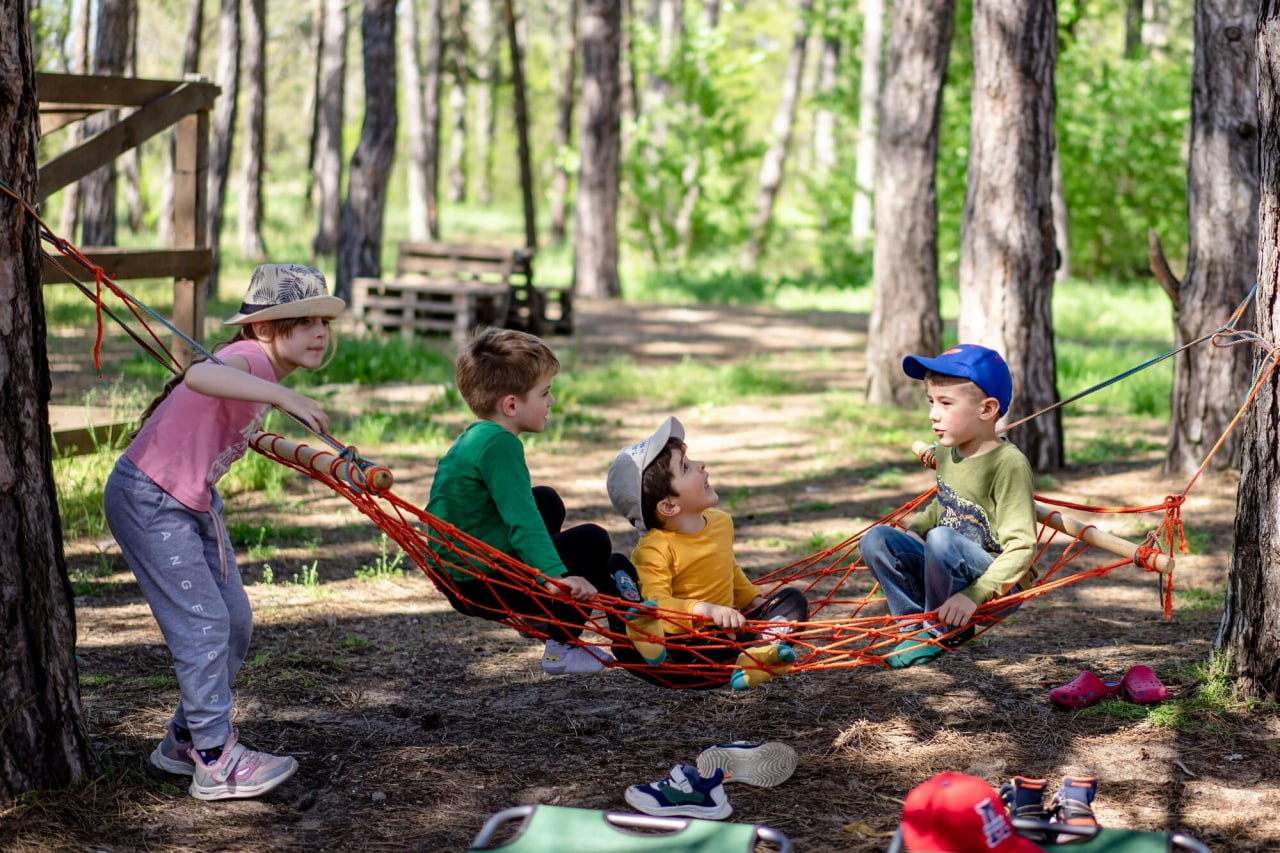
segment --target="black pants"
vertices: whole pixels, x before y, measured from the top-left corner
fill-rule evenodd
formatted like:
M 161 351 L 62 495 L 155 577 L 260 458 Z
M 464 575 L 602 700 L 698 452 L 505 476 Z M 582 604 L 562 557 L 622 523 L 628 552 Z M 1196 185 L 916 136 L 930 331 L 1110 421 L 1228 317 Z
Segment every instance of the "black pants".
M 506 576 L 492 576 L 456 582 L 456 591 L 447 588 L 443 590 L 455 610 L 465 614 L 498 622 L 514 614 L 545 623 L 545 630 L 551 638 L 563 642 L 580 636 L 592 605 L 548 597 L 550 590 L 534 589 Z M 608 532 L 596 524 L 583 524 L 562 531 L 566 513 L 564 503 L 554 489 L 544 486 L 533 488 L 534 498 L 555 548 L 570 575 L 583 577 L 600 591 L 612 595 L 617 594 L 610 568 L 612 546 Z
M 649 664 L 631 645 L 620 641 L 614 643 L 613 652 L 616 659 L 627 666 L 627 671 L 638 678 L 667 688 L 712 688 L 726 684 L 730 677 L 723 667 L 737 659 L 745 646 L 774 641 L 774 636 L 764 640 L 760 634 L 740 631 L 735 637 L 718 636 L 681 638 L 666 643 L 667 656 L 661 665 Z M 803 594 L 796 588 L 785 587 L 776 591 L 760 606 L 744 613 L 745 618 L 754 621 L 767 621 L 773 619 L 786 622 L 805 622 L 808 617 L 808 604 Z M 636 572 L 630 561 L 615 553 L 610 567 L 616 571 L 625 568 L 638 587 Z M 619 626 L 620 621 L 611 616 L 610 625 L 619 632 L 625 634 L 625 625 Z

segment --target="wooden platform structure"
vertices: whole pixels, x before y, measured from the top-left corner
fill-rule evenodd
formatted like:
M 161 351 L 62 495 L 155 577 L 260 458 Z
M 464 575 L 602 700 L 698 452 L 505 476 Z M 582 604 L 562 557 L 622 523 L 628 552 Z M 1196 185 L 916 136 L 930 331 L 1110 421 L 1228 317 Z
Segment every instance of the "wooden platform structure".
M 119 280 L 174 277 L 173 325 L 198 342 L 202 341 L 206 284 L 212 265 L 212 250 L 205 244 L 208 167 L 209 113 L 221 89 L 201 78 L 181 81 L 40 73 L 36 78 L 42 134 L 47 134 L 104 111 L 128 108 L 134 110 L 106 129 L 39 166 L 38 202 L 43 203 L 54 193 L 83 178 L 168 128 L 175 127 L 173 246 L 157 248 L 82 247 L 85 255 Z M 70 280 L 58 267 L 46 260 L 43 266 L 43 283 L 52 284 Z M 191 356 L 186 345 L 175 341 L 175 352 L 184 362 Z
M 572 332 L 572 305 L 570 289 L 535 285 L 533 277 L 531 249 L 460 243 L 410 241 L 399 243 L 394 281 L 358 277 L 353 283 L 352 313 L 357 323 L 370 330 L 398 333 L 405 337 L 436 332 L 448 333 L 455 344 L 461 345 L 478 325 L 495 325 L 524 330 L 539 335 Z
M 75 147 L 60 153 L 39 167 L 38 203 L 171 127 L 175 130 L 173 245 L 153 248 L 81 247 L 85 256 L 119 280 L 173 277 L 173 326 L 196 342 L 203 341 L 206 287 L 214 256 L 206 243 L 206 208 L 209 144 L 209 113 L 221 89 L 200 77 L 181 81 L 39 73 L 36 77 L 42 135 L 46 135 L 103 111 L 127 109 L 132 111 Z M 88 452 L 122 434 L 130 426 L 104 412 L 83 407 L 51 407 L 50 420 L 55 439 L 62 452 Z M 44 285 L 70 282 L 70 278 L 47 258 L 42 269 Z M 171 350 L 185 364 L 193 354 L 181 339 L 175 339 Z M 60 262 L 81 281 L 87 274 L 71 261 Z

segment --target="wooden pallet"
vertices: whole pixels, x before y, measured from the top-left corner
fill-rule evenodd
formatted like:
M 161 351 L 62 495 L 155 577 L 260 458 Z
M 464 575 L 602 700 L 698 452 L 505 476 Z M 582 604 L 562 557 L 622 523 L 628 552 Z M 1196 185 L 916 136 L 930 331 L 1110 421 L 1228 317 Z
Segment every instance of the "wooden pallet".
M 473 281 L 456 281 L 450 282 L 409 279 L 383 280 L 372 278 L 356 278 L 353 282 L 352 310 L 357 319 L 369 330 L 396 333 L 407 338 L 420 334 L 447 333 L 456 345 L 464 343 L 476 326 L 498 324 L 506 315 L 509 289 L 504 286 Z

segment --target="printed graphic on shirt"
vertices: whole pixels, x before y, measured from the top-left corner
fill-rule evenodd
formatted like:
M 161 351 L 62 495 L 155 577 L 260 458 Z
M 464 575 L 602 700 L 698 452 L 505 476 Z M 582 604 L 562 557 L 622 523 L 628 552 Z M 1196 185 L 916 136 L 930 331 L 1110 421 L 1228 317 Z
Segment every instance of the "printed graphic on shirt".
M 937 487 L 937 497 L 940 507 L 938 526 L 944 526 L 955 530 L 969 540 L 979 545 L 989 553 L 997 553 L 1001 550 L 999 544 L 993 536 L 990 523 L 981 507 L 975 503 L 966 499 L 945 483 L 939 480 Z
M 206 482 L 210 486 L 215 485 L 229 469 L 230 465 L 243 456 L 247 449 L 250 436 L 258 430 L 265 417 L 266 409 L 265 407 L 241 432 L 241 439 L 225 449 L 212 461 Z

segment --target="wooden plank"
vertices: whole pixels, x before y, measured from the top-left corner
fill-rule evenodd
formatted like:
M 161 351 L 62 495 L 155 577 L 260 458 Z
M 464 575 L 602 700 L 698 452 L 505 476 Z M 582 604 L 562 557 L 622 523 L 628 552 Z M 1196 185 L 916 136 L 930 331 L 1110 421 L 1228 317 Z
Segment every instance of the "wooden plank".
M 175 247 L 208 252 L 206 228 L 209 146 L 209 110 L 200 110 L 178 119 L 175 127 L 173 189 L 174 205 L 173 242 Z M 198 343 L 202 343 L 205 317 L 209 268 L 174 279 L 173 322 L 178 329 Z M 194 353 L 176 334 L 171 349 L 182 364 L 188 365 Z
M 143 106 L 139 110 L 75 148 L 59 155 L 40 168 L 37 199 L 42 202 L 55 192 L 87 175 L 172 125 L 185 116 L 209 108 L 219 91 L 218 87 L 200 83 L 183 83 L 172 91 Z
M 141 107 L 170 92 L 183 83 L 205 86 L 217 90 L 217 86 L 203 80 L 181 81 L 98 75 L 93 76 L 50 73 L 36 73 L 36 87 L 42 111 L 48 105 L 91 105 L 95 107 Z
M 208 249 L 131 249 L 115 247 L 81 249 L 92 262 L 101 266 L 118 280 L 132 280 L 145 278 L 194 277 L 207 276 L 211 268 L 212 254 Z M 43 284 L 67 283 L 72 280 L 47 258 L 42 266 Z M 60 259 L 60 264 L 82 281 L 89 274 L 69 259 Z
M 81 455 L 93 452 L 102 447 L 118 448 L 123 445 L 124 436 L 136 425 L 134 420 L 121 418 L 110 409 L 82 406 L 69 406 L 49 405 L 50 428 L 55 444 L 55 456 Z
M 83 119 L 96 112 L 96 108 L 74 108 L 69 107 L 59 110 L 40 110 L 40 121 L 41 137 L 46 136 L 70 124 Z
M 433 241 L 404 241 L 397 244 L 397 251 L 402 254 L 462 260 L 498 260 L 515 261 L 520 247 L 461 243 L 449 243 Z

